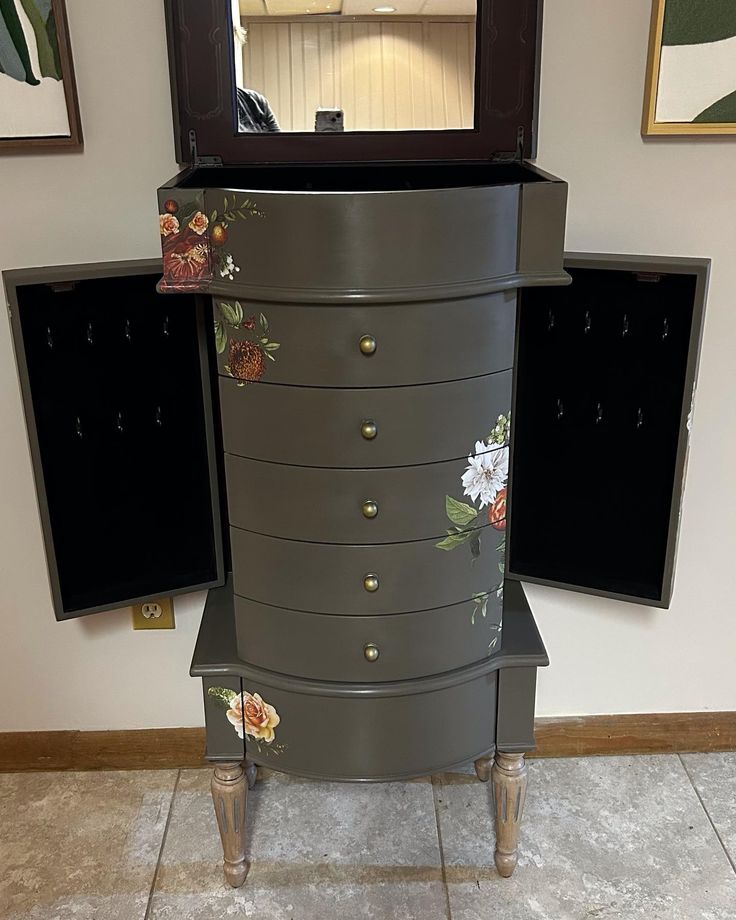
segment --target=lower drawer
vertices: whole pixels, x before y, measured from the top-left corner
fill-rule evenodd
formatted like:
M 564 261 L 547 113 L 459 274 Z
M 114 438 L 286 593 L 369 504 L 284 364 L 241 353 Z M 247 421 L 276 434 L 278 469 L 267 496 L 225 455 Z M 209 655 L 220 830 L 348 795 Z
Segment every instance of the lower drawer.
M 242 694 L 230 689 L 230 679 L 224 676 L 220 686 L 214 677 L 206 685 L 207 734 L 232 736 L 232 759 L 241 759 L 237 752 L 243 736 L 248 758 L 277 770 L 307 776 L 347 781 L 400 779 L 444 771 L 482 756 L 494 748 L 496 728 L 497 671 L 485 672 L 470 667 L 467 674 L 462 672 L 387 685 L 371 695 L 356 689 L 335 684 L 334 689 L 307 682 L 289 682 L 276 675 L 241 680 Z M 217 750 L 229 751 L 226 741 L 220 741 Z M 216 749 L 208 742 L 208 752 Z
M 403 680 L 453 670 L 488 657 L 500 646 L 502 601 L 498 591 L 484 597 L 439 609 L 384 616 L 340 616 L 309 613 L 263 605 L 238 596 L 234 599 L 238 654 L 243 661 L 258 667 L 300 677 L 327 681 L 372 682 Z
M 403 543 L 371 545 L 339 545 L 280 539 L 231 528 L 231 541 L 234 593 L 258 602 L 288 609 L 334 614 L 367 615 L 394 614 L 449 606 L 495 590 L 502 578 L 499 568 L 504 562 L 505 534 L 488 526 L 474 532 L 471 539 L 447 549 L 437 548 L 438 538 Z

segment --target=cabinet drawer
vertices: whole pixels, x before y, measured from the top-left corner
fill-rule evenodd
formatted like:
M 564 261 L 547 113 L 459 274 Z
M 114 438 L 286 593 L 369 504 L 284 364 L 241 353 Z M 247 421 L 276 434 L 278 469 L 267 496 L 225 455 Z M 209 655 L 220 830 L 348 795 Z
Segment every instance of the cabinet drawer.
M 379 694 L 364 694 L 359 686 L 346 693 L 350 685 L 334 684 L 335 692 L 325 691 L 323 683 L 302 681 L 299 687 L 274 672 L 260 672 L 257 677 L 242 677 L 242 692 L 256 695 L 279 716 L 272 742 L 257 741 L 245 732 L 245 748 L 249 759 L 277 770 L 298 775 L 332 780 L 375 781 L 408 778 L 450 770 L 493 751 L 496 738 L 498 673 L 494 670 L 483 671 L 481 666 L 472 666 L 457 672 L 376 686 L 387 691 Z M 219 699 L 231 693 L 227 678 L 220 687 L 214 677 L 208 689 L 213 704 L 207 723 L 208 736 L 218 721 L 221 734 L 231 734 L 233 754 L 243 744 Z M 208 739 L 208 752 L 226 748 L 223 741 L 217 749 Z
M 403 385 L 456 380 L 508 369 L 513 365 L 516 307 L 516 291 L 506 291 L 473 298 L 418 303 L 347 306 L 296 305 L 213 299 L 219 373 L 251 380 L 322 387 L 368 387 Z
M 512 371 L 506 371 L 465 380 L 418 386 L 347 389 L 316 388 L 261 384 L 240 386 L 232 378 L 220 377 L 221 408 L 225 451 L 239 456 L 305 466 L 348 468 L 371 468 L 423 464 L 467 456 L 477 441 L 487 437 L 500 415 L 508 416 L 511 404 Z M 368 438 L 367 422 L 375 426 L 375 437 Z
M 486 600 L 484 617 L 480 603 L 472 600 L 439 609 L 383 616 L 337 616 L 303 612 L 262 605 L 238 596 L 234 598 L 239 657 L 254 666 L 295 676 L 326 681 L 363 682 L 404 680 L 456 669 L 487 657 L 500 647 L 502 600 L 495 590 Z
M 290 609 L 334 614 L 365 615 L 392 614 L 447 606 L 471 599 L 477 594 L 495 591 L 501 580 L 499 564 L 503 562 L 505 535 L 490 526 L 473 532 L 479 543 L 469 540 L 448 550 L 437 548 L 437 539 L 391 544 L 359 546 L 315 543 L 278 539 L 231 527 L 231 543 L 235 594 L 262 603 Z M 367 576 L 375 576 L 377 583 L 372 581 L 366 582 Z
M 497 468 L 499 478 L 493 503 L 474 501 L 464 494 L 462 476 L 469 467 L 468 457 L 418 466 L 355 470 L 303 467 L 245 459 L 231 454 L 225 454 L 229 519 L 233 526 L 263 534 L 301 541 L 355 544 L 391 543 L 418 540 L 443 534 L 455 525 L 482 526 L 492 521 L 496 529 L 505 529 L 505 508 L 508 447 L 487 449 L 487 462 Z

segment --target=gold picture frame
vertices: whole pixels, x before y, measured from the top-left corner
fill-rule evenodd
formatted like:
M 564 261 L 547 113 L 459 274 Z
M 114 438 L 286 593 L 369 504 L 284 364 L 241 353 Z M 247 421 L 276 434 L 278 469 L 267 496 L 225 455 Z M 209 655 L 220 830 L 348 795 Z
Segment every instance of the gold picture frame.
M 668 3 L 679 6 L 683 0 L 653 0 L 652 8 L 642 125 L 642 136 L 712 136 L 736 134 L 736 115 L 733 121 L 698 121 L 657 118 L 661 85 L 665 24 Z M 717 17 L 723 18 L 732 15 L 736 22 L 736 3 L 731 4 L 732 13 L 723 0 L 710 0 Z M 714 43 L 710 40 L 702 43 L 704 47 Z M 702 112 L 696 117 L 701 118 L 706 113 Z M 736 83 L 732 89 L 736 94 Z M 693 11 L 693 15 L 702 11 Z

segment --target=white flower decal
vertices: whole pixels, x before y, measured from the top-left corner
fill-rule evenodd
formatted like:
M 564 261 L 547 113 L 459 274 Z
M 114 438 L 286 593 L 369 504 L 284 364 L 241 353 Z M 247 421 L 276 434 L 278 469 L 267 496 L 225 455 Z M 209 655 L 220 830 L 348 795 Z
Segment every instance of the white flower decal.
M 468 458 L 469 465 L 462 477 L 461 481 L 464 488 L 464 495 L 469 496 L 473 502 L 479 499 L 479 505 L 481 509 L 493 503 L 499 491 L 506 486 L 509 469 L 509 452 L 508 447 L 502 447 L 495 449 L 491 449 L 482 441 L 477 441 L 475 445 L 475 456 L 471 455 Z
M 240 272 L 240 268 L 234 263 L 233 256 L 229 253 L 223 253 L 222 262 L 219 268 L 221 277 L 225 278 L 226 277 L 230 280 L 234 280 L 234 273 Z

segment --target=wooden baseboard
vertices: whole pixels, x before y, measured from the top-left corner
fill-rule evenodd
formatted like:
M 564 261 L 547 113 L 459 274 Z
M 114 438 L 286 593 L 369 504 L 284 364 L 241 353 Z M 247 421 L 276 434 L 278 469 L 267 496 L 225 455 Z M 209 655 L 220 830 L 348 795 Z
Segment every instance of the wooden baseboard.
M 555 757 L 729 751 L 736 750 L 736 711 L 719 712 L 604 715 L 537 719 L 535 726 L 536 749 L 533 756 L 544 758 Z
M 0 772 L 15 772 L 35 770 L 61 771 L 111 769 L 164 769 L 205 766 L 205 728 L 175 728 L 171 729 L 97 731 L 0 732 Z
M 0 733 L 0 772 L 93 770 L 102 769 L 172 769 L 204 766 L 205 733 L 203 728 L 145 730 L 20 732 Z M 736 712 L 705 712 L 590 716 L 538 719 L 535 728 L 537 747 L 532 756 L 539 758 L 606 755 L 728 751 L 736 750 Z

